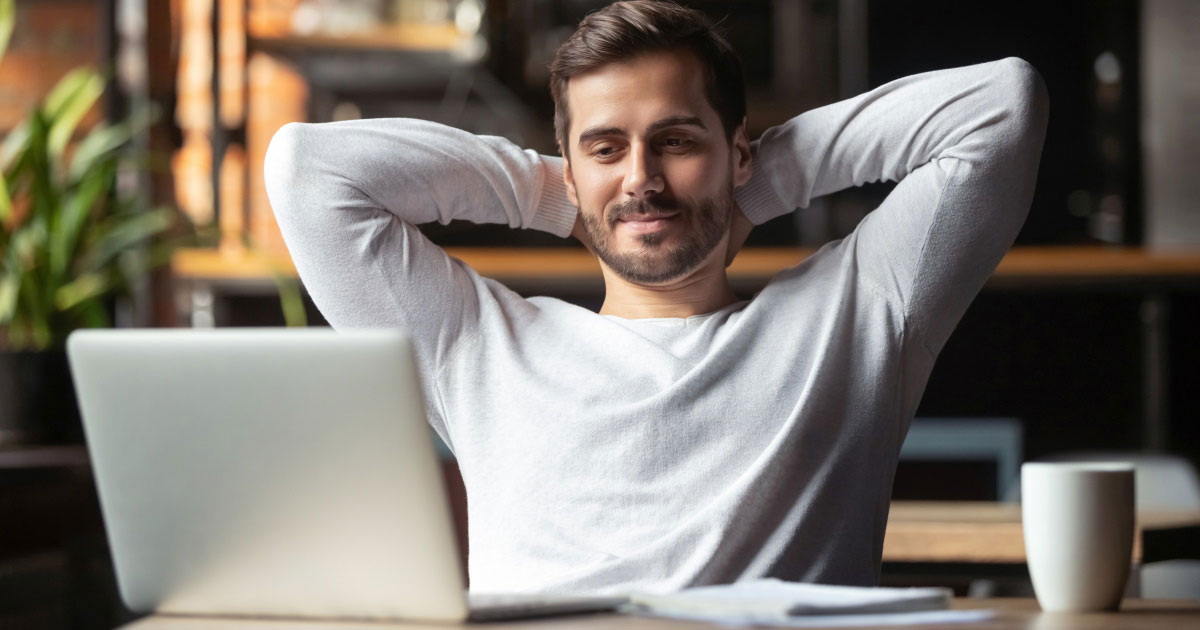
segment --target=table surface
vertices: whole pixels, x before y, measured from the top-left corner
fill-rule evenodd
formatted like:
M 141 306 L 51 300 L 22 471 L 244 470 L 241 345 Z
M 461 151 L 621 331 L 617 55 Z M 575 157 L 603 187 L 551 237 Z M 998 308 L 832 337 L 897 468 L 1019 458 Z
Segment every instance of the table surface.
M 1020 505 L 1015 503 L 975 502 L 920 502 L 898 501 L 892 503 L 884 542 L 883 561 L 891 562 L 1025 563 L 1025 554 Z M 1144 512 L 1138 514 L 1134 540 L 1133 561 L 1141 561 L 1142 530 L 1200 525 L 1200 511 Z
M 1135 628 L 1139 630 L 1200 630 L 1200 603 L 1186 600 L 1152 600 L 1126 599 L 1118 612 L 1066 614 L 1042 613 L 1033 599 L 1023 598 L 991 599 L 972 599 L 956 598 L 952 607 L 956 609 L 989 609 L 997 612 L 994 618 L 980 622 L 905 627 L 923 627 L 941 630 L 1008 630 L 1025 629 L 1048 630 L 1094 630 Z M 448 630 L 454 628 L 493 628 L 511 630 L 697 630 L 721 627 L 715 624 L 610 614 L 593 614 L 499 623 L 467 624 L 335 622 L 164 617 L 148 617 L 125 627 L 121 630 L 199 630 L 207 627 L 216 630 L 281 630 L 294 628 L 300 630 Z

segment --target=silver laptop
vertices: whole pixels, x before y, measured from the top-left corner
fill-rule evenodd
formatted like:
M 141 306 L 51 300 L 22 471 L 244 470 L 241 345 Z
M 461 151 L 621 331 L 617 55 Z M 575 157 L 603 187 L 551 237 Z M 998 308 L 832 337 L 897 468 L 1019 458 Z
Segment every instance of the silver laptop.
M 80 331 L 69 336 L 68 352 L 122 600 L 134 611 L 166 614 L 459 621 L 612 609 L 625 599 L 605 597 L 528 598 L 499 596 L 480 604 L 468 600 L 443 480 L 426 418 L 411 343 L 402 332 L 261 329 Z

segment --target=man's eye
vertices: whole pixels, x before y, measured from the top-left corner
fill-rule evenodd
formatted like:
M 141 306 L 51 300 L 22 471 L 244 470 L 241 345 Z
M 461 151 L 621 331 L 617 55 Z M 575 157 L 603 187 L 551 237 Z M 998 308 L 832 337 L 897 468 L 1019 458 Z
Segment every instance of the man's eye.
M 605 146 L 607 147 L 600 147 L 593 150 L 593 155 L 599 157 L 609 157 L 616 153 L 616 147 Z
M 685 148 L 691 146 L 691 141 L 686 138 L 667 138 L 663 140 L 663 146 L 670 148 Z

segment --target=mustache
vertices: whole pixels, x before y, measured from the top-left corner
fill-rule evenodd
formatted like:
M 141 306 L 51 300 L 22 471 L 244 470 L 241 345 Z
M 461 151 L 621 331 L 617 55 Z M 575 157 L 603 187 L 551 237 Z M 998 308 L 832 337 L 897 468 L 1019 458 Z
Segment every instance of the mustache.
M 615 227 L 620 220 L 630 215 L 648 214 L 654 212 L 672 212 L 685 210 L 686 206 L 677 199 L 654 197 L 644 200 L 631 200 L 613 207 L 610 211 L 607 220 L 609 227 Z

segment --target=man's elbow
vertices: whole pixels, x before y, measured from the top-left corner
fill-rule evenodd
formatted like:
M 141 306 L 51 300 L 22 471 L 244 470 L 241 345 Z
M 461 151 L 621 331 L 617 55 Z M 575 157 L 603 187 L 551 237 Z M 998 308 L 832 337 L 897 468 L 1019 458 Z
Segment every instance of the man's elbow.
M 304 161 L 310 155 L 305 149 L 309 125 L 301 123 L 288 123 L 275 132 L 269 144 L 264 159 L 264 179 L 268 197 L 276 214 L 289 209 L 291 199 L 303 182 L 304 172 L 311 169 L 305 168 Z
M 1009 95 L 1012 111 L 1012 121 L 1020 127 L 1023 135 L 1037 142 L 1039 146 L 1044 138 L 1048 121 L 1049 97 L 1047 86 L 1042 76 L 1031 63 L 1018 57 L 1009 57 L 1002 60 L 1002 72 L 999 80 L 1004 93 Z

